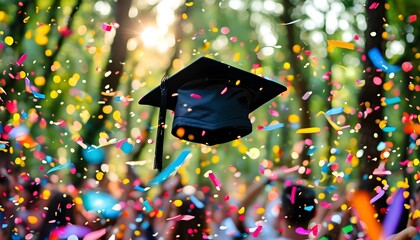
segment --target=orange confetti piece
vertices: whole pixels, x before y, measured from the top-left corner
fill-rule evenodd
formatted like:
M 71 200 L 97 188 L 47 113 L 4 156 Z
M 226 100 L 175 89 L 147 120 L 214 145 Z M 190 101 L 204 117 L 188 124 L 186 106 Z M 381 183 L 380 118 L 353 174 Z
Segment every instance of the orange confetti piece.
M 318 127 L 312 127 L 308 128 L 302 128 L 297 130 L 296 133 L 300 134 L 307 133 L 316 133 L 320 132 L 320 128 Z
M 355 44 L 346 42 L 334 40 L 327 40 L 328 44 L 328 46 L 336 47 L 352 50 L 354 50 L 354 45 Z
M 376 212 L 370 203 L 370 198 L 368 193 L 363 191 L 359 191 L 354 194 L 354 197 L 351 203 L 352 207 L 356 210 L 359 216 L 361 221 L 363 221 L 366 225 L 366 229 L 368 237 L 373 240 L 379 240 L 382 232 L 381 226 L 377 221 L 374 216 Z

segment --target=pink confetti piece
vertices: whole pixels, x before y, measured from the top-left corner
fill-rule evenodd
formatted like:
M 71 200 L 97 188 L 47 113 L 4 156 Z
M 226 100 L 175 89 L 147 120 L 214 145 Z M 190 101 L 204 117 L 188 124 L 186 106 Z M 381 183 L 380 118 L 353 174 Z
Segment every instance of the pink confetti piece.
M 275 117 L 278 117 L 279 115 L 279 114 L 276 110 L 272 109 L 269 109 L 269 114 Z
M 195 218 L 195 216 L 189 215 L 176 215 L 176 216 L 168 218 L 167 217 L 168 222 L 169 220 L 180 221 L 188 221 Z
M 102 23 L 102 28 L 104 31 L 108 31 L 108 32 L 112 30 L 112 26 L 105 23 L 103 25 Z
M 306 100 L 312 95 L 312 91 L 310 91 L 306 92 L 302 97 L 302 100 Z
M 332 204 L 328 202 L 323 201 L 323 202 L 320 203 L 320 206 L 324 208 L 328 208 L 327 209 L 331 208 Z
M 370 10 L 375 9 L 379 6 L 379 3 L 377 2 L 373 2 L 375 3 L 372 3 L 369 7 Z
M 221 91 L 221 95 L 225 94 L 228 90 L 228 88 L 226 87 Z
M 392 173 L 391 171 L 387 170 L 383 170 L 375 169 L 372 174 L 375 175 L 391 175 Z
M 297 227 L 299 228 L 296 228 L 295 232 L 301 235 L 308 235 L 312 232 L 311 229 L 305 229 L 301 227 Z
M 27 58 L 27 54 L 26 53 L 22 55 L 16 62 L 16 64 L 20 66 L 26 59 Z
M 106 228 L 105 228 L 92 232 L 89 233 L 84 236 L 83 240 L 95 240 L 99 239 L 106 234 Z
M 289 168 L 283 170 L 285 174 L 297 171 L 300 167 L 301 166 L 297 165 L 296 166 Z
M 257 238 L 261 231 L 262 231 L 262 227 L 264 226 L 260 225 L 258 226 L 257 226 L 256 230 L 253 232 L 252 236 L 255 238 Z
M 295 204 L 295 201 L 296 189 L 297 191 L 296 186 L 293 186 L 291 192 L 291 196 L 290 200 L 292 204 Z
M 220 190 L 220 188 L 222 185 L 220 181 L 218 180 L 214 174 L 215 173 L 210 172 L 209 175 L 209 177 L 212 182 L 215 186 L 217 190 Z
M 193 98 L 197 99 L 201 99 L 202 97 L 198 94 L 192 93 L 190 96 Z
M 353 154 L 348 154 L 347 158 L 346 159 L 346 163 L 351 163 L 352 157 L 353 159 Z
M 382 189 L 381 191 L 370 200 L 370 203 L 374 203 L 375 202 L 382 197 L 385 193 L 386 192 Z

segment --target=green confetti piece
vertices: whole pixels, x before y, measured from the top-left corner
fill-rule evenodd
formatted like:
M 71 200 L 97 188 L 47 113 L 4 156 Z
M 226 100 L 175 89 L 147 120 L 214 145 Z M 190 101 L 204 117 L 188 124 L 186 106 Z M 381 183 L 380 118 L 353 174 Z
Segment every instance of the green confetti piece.
M 352 230 L 353 232 L 353 226 L 352 225 L 348 225 L 344 227 L 343 226 L 342 231 L 346 234 L 347 234 L 351 232 Z

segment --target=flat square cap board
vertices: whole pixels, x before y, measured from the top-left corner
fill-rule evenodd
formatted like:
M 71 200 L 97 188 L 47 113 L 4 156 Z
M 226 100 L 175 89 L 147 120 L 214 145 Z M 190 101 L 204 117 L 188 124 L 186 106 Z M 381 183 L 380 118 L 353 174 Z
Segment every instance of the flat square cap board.
M 171 132 L 174 136 L 188 141 L 211 145 L 225 143 L 245 136 L 252 132 L 252 126 L 248 117 L 251 112 L 286 90 L 286 87 L 276 82 L 207 57 L 201 57 L 169 78 L 163 79 L 160 85 L 155 88 L 140 99 L 139 104 L 150 105 L 160 108 L 158 134 L 156 144 L 156 155 L 161 154 L 162 149 L 163 133 L 166 115 L 166 109 L 170 109 L 175 113 Z M 162 167 L 154 165 L 156 169 Z

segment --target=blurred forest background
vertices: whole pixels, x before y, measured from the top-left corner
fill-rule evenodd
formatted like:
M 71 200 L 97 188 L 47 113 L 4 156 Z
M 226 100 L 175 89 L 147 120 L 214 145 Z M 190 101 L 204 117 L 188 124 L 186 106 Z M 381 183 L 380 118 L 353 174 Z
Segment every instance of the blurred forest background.
M 0 0 L 0 17 L 1 157 L 2 168 L 29 174 L 59 184 L 80 184 L 88 178 L 131 184 L 129 175 L 133 174 L 145 185 L 158 173 L 153 170 L 153 163 L 158 109 L 136 104 L 141 97 L 160 84 L 161 76 L 173 74 L 201 56 L 207 56 L 286 85 L 289 90 L 250 114 L 254 132 L 244 138 L 212 147 L 181 141 L 169 134 L 173 115 L 168 114 L 164 151 L 164 167 L 171 163 L 183 149 L 190 148 L 193 153 L 178 170 L 184 183 L 213 186 L 206 174 L 210 169 L 231 195 L 244 193 L 247 185 L 278 166 L 287 166 L 317 187 L 320 194 L 335 194 L 347 184 L 370 178 L 388 179 L 387 189 L 391 192 L 400 187 L 410 188 L 420 181 L 419 95 L 420 87 L 419 16 L 420 2 L 408 0 L 369 1 L 355 0 L 252 0 L 205 0 L 199 1 L 159 0 L 20 0 Z M 241 182 L 235 187 L 231 186 L 233 182 Z

